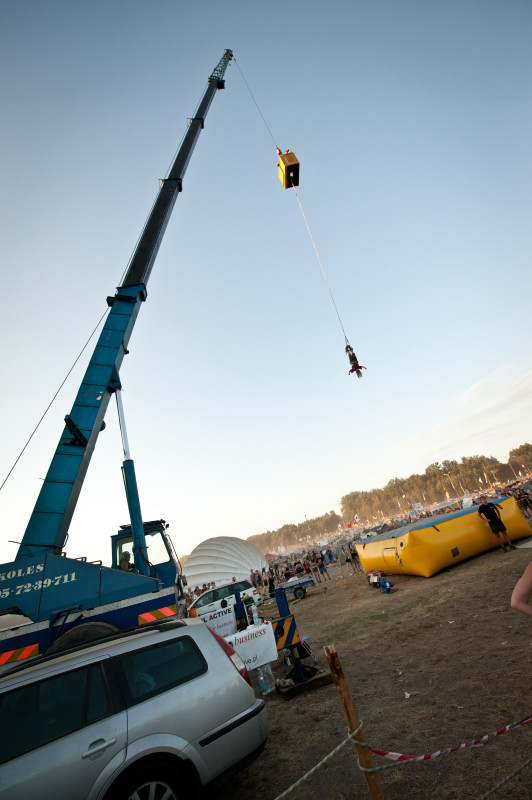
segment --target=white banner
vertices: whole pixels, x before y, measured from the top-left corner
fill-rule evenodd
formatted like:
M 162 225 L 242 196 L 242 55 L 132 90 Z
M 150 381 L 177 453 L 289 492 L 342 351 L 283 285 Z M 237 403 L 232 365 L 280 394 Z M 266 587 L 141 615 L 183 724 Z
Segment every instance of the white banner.
M 267 663 L 277 660 L 278 654 L 272 624 L 267 622 L 257 626 L 253 625 L 240 632 L 225 637 L 226 640 L 240 656 L 244 662 L 248 670 L 255 669 Z
M 226 637 L 236 632 L 236 621 L 233 604 L 224 609 L 198 616 L 203 621 L 213 630 L 221 636 Z

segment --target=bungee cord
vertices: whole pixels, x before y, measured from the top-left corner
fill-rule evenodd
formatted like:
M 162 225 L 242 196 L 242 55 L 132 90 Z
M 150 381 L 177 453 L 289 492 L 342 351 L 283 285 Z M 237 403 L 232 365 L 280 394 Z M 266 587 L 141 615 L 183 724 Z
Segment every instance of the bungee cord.
M 298 193 L 296 187 L 299 183 L 299 164 L 294 154 L 287 150 L 283 153 L 279 147 L 252 91 L 235 57 L 234 59 L 244 82 L 269 134 L 275 146 L 278 157 L 279 177 L 285 188 L 292 188 L 294 193 L 316 256 L 344 337 L 345 351 L 350 363 L 351 368 L 348 374 L 356 373 L 358 378 L 362 377 L 361 370 L 367 368 L 360 364 L 349 341 L 321 258 L 313 236 Z

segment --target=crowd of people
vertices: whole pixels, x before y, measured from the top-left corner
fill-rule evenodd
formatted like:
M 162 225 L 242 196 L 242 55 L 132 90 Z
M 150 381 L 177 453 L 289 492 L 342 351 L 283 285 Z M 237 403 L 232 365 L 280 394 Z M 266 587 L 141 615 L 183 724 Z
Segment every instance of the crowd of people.
M 524 516 L 528 519 L 532 517 L 532 498 L 528 489 L 524 485 L 518 484 L 507 487 L 508 495 L 514 496 L 519 507 Z
M 422 519 L 429 519 L 434 516 L 447 514 L 465 508 L 463 500 L 451 500 L 434 507 L 425 509 L 413 515 L 389 518 L 373 528 L 365 528 L 361 532 L 363 540 L 368 535 L 373 536 L 400 528 Z M 530 519 L 532 515 L 532 490 L 528 488 L 529 481 L 515 481 L 509 484 L 496 486 L 490 491 L 501 497 L 513 496 L 525 518 Z M 481 506 L 483 494 L 471 497 L 472 507 Z
M 331 580 L 328 568 L 333 564 L 338 564 L 341 578 L 346 577 L 363 571 L 354 543 L 347 543 L 333 551 L 330 547 L 324 550 L 311 549 L 301 558 L 297 557 L 292 560 L 280 559 L 273 562 L 268 569 L 264 568 L 262 572 L 251 570 L 250 581 L 255 588 L 260 592 L 263 599 L 274 596 L 275 590 L 279 585 L 295 577 L 306 577 L 312 579 L 315 585 Z
M 276 588 L 281 584 L 288 581 L 294 577 L 308 577 L 312 579 L 315 585 L 332 580 L 328 570 L 333 563 L 338 565 L 341 578 L 364 572 L 353 541 L 340 547 L 333 551 L 330 547 L 323 551 L 316 549 L 309 550 L 302 558 L 288 559 L 280 558 L 261 570 L 251 569 L 249 575 L 249 581 L 259 593 L 263 601 L 274 597 Z M 185 599 L 187 607 L 203 593 L 216 587 L 215 581 L 191 588 L 185 589 Z M 236 582 L 236 577 L 232 577 L 232 582 Z
M 201 586 L 197 585 L 193 588 L 186 588 L 184 592 L 185 602 L 187 607 L 197 599 L 205 592 L 216 587 L 214 580 L 213 582 L 205 583 Z

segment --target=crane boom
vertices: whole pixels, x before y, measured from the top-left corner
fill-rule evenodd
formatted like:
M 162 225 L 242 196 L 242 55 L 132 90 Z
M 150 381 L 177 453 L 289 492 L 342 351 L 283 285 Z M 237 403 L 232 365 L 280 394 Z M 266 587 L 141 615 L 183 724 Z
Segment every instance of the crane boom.
M 126 273 L 125 278 L 113 297 L 107 299 L 110 309 L 71 411 L 65 418 L 65 426 L 17 553 L 16 560 L 48 553 L 60 554 L 67 539 L 69 527 L 98 436 L 103 427 L 104 417 L 112 394 L 121 388 L 119 372 L 141 304 L 147 297 L 146 286 L 175 202 L 182 188 L 183 178 L 216 91 L 224 88 L 224 74 L 233 54 L 228 48 L 208 80 L 208 84 L 167 177 L 163 182 Z
M 178 194 L 182 189 L 182 182 L 189 162 L 202 129 L 216 90 L 224 88 L 224 76 L 226 68 L 233 56 L 232 50 L 226 50 L 223 57 L 210 77 L 207 88 L 193 118 L 189 119 L 190 124 L 181 146 L 167 177 L 163 182 L 158 196 L 130 264 L 122 286 L 127 286 L 139 284 L 146 284 L 148 279 Z

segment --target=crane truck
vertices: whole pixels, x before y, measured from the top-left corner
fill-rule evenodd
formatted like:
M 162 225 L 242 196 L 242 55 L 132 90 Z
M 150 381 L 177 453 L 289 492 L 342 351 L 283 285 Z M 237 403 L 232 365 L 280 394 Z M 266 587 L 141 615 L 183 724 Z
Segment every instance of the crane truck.
M 98 637 L 107 631 L 124 629 L 164 617 L 185 614 L 183 583 L 180 564 L 163 519 L 143 523 L 133 460 L 130 456 L 121 400 L 120 369 L 138 313 L 147 296 L 147 283 L 178 194 L 182 191 L 184 176 L 216 91 L 225 87 L 224 74 L 234 54 L 227 49 L 208 80 L 208 84 L 166 178 L 162 181 L 157 197 L 123 279 L 114 296 L 107 298 L 109 311 L 70 413 L 64 419 L 65 425 L 14 561 L 0 566 L 0 669 L 53 648 L 59 649 Z M 117 399 L 124 451 L 122 470 L 130 521 L 111 537 L 112 567 L 82 558 L 69 558 L 64 551 L 73 514 L 100 431 L 105 427 L 104 417 L 112 395 Z

